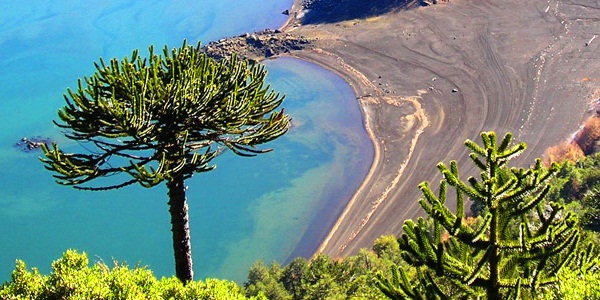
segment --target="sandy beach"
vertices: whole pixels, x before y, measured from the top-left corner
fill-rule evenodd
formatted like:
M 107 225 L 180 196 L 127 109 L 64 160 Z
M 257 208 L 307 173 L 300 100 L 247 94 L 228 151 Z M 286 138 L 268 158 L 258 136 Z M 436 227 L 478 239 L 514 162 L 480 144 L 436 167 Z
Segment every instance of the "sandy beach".
M 508 131 L 513 132 L 516 140 L 528 143 L 528 151 L 516 160 L 517 165 L 526 166 L 542 155 L 547 147 L 569 138 L 592 112 L 591 103 L 598 101 L 600 82 L 600 39 L 592 39 L 600 30 L 600 2 L 588 0 L 531 0 L 527 1 L 453 0 L 430 6 L 421 6 L 415 1 L 377 1 L 370 3 L 354 0 L 336 1 L 322 0 L 321 5 L 305 11 L 298 0 L 290 13 L 290 21 L 281 29 L 286 33 L 302 36 L 315 40 L 310 48 L 290 54 L 333 70 L 352 86 L 363 111 L 365 126 L 373 141 L 376 155 L 369 174 L 332 228 L 318 251 L 336 257 L 354 254 L 361 248 L 369 248 L 377 237 L 386 234 L 398 235 L 405 219 L 422 216 L 417 186 L 421 181 L 439 182 L 440 177 L 435 165 L 441 161 L 457 160 L 462 174 L 466 177 L 473 172 L 463 143 L 465 139 L 477 139 L 480 131 L 495 130 L 500 136 Z

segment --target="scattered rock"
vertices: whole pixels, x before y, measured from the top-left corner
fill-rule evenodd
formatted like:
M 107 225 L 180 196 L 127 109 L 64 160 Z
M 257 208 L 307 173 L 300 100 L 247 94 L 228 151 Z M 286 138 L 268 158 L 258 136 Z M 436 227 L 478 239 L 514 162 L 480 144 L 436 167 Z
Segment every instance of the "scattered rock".
M 202 48 L 202 51 L 212 58 L 219 59 L 228 57 L 233 53 L 237 53 L 241 58 L 252 59 L 267 58 L 281 54 L 303 49 L 310 44 L 310 40 L 303 36 L 297 36 L 276 30 L 269 29 L 253 33 L 246 33 L 240 36 L 223 39 L 216 42 L 211 42 Z
M 275 53 L 272 48 L 267 48 L 265 51 L 265 57 L 271 57 L 275 55 Z
M 48 145 L 52 142 L 50 138 L 43 138 L 38 136 L 30 138 L 24 137 L 17 142 L 14 146 L 23 152 L 31 152 L 36 150 L 40 148 L 42 144 Z

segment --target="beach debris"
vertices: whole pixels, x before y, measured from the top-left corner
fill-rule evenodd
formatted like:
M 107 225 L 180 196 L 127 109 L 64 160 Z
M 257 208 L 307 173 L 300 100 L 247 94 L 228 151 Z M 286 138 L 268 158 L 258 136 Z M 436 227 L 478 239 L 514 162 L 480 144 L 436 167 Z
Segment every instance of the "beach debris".
M 585 45 L 586 47 L 590 45 L 594 40 L 597 36 L 598 35 L 594 35 L 589 41 L 585 43 Z
M 420 6 L 430 6 L 438 4 L 440 4 L 440 2 L 442 2 L 447 3 L 451 1 L 449 0 L 420 0 L 419 3 Z
M 459 90 L 456 88 L 454 88 L 450 91 L 453 93 L 457 93 Z
M 36 150 L 40 148 L 42 144 L 48 145 L 52 142 L 50 138 L 43 138 L 39 136 L 35 136 L 30 138 L 26 137 L 21 138 L 14 146 L 23 152 L 31 152 Z

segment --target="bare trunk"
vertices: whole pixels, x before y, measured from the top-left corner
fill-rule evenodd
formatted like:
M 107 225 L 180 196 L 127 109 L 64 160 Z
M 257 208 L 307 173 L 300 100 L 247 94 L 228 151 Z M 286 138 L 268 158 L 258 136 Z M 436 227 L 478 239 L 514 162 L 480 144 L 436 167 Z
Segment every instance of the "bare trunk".
M 188 207 L 186 198 L 184 181 L 180 175 L 167 182 L 169 200 L 168 204 L 171 217 L 173 244 L 175 263 L 176 275 L 184 284 L 193 279 L 193 274 L 191 248 L 189 224 Z
M 490 247 L 492 247 L 492 251 L 489 259 L 490 267 L 490 276 L 489 278 L 490 286 L 487 287 L 487 299 L 492 300 L 501 299 L 500 292 L 499 264 L 500 260 L 498 248 L 499 241 L 498 240 L 498 215 L 499 213 L 497 208 L 495 209 L 491 209 L 492 216 L 492 220 L 490 226 Z

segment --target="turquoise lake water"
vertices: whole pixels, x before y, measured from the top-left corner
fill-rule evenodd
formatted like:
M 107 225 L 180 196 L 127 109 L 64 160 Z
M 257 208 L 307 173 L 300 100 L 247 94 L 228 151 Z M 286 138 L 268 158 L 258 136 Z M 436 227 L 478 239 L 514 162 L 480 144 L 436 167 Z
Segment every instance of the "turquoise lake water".
M 68 143 L 52 123 L 58 109 L 64 104 L 62 96 L 68 86 L 75 86 L 77 78 L 91 74 L 94 62 L 99 58 L 123 57 L 138 47 L 142 54 L 149 45 L 178 47 L 184 38 L 193 44 L 267 28 L 278 28 L 286 19 L 280 12 L 291 7 L 291 1 L 263 0 L 257 2 L 239 1 L 96 1 L 89 3 L 54 1 L 3 2 L 0 6 L 0 182 L 0 282 L 9 278 L 17 257 L 47 273 L 51 262 L 69 248 L 85 251 L 92 261 L 125 261 L 131 265 L 148 265 L 159 277 L 174 275 L 170 227 L 165 186 L 148 189 L 137 186 L 106 192 L 87 192 L 57 185 L 38 161 L 39 152 L 25 153 L 13 146 L 23 137 L 40 136 L 62 143 Z M 288 95 L 283 105 L 293 119 L 293 127 L 285 136 L 267 145 L 273 152 L 253 158 L 238 157 L 228 152 L 216 159 L 217 170 L 197 175 L 187 182 L 195 278 L 218 277 L 243 282 L 249 268 L 255 260 L 286 262 L 291 256 L 311 254 L 363 179 L 372 161 L 373 148 L 363 128 L 360 111 L 351 88 L 335 74 L 298 59 L 281 58 L 266 61 L 270 82 L 275 89 Z

